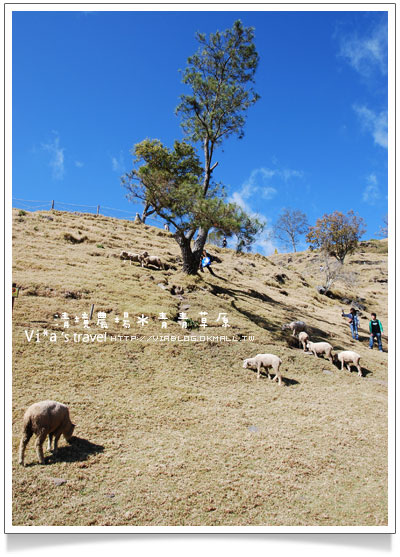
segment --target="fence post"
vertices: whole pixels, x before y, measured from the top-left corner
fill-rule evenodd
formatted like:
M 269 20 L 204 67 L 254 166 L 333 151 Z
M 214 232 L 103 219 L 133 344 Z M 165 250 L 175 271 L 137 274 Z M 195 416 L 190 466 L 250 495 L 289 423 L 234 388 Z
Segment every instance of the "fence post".
M 92 320 L 94 307 L 94 304 L 92 304 L 91 307 L 90 316 L 90 320 Z
M 54 200 L 52 200 L 52 202 L 51 209 L 54 210 Z
M 97 209 L 97 215 L 99 215 L 100 204 L 99 206 L 98 204 Z

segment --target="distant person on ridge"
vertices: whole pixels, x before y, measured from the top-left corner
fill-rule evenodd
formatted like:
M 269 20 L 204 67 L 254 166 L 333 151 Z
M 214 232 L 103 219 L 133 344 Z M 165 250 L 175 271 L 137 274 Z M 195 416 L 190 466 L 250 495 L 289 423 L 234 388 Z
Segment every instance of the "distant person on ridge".
M 351 313 L 345 314 L 342 309 L 342 317 L 347 317 L 349 321 L 349 324 L 353 339 L 358 340 L 359 340 L 358 333 L 358 327 L 359 323 L 357 313 L 355 309 L 351 307 L 350 312 Z
M 222 247 L 225 248 L 227 247 L 227 240 L 225 236 L 224 236 L 222 240 Z
M 371 319 L 369 323 L 370 340 L 369 344 L 369 348 L 373 350 L 374 338 L 377 339 L 379 351 L 383 351 L 382 347 L 382 343 L 381 336 L 383 332 L 383 327 L 380 321 L 376 317 L 376 313 L 371 313 Z

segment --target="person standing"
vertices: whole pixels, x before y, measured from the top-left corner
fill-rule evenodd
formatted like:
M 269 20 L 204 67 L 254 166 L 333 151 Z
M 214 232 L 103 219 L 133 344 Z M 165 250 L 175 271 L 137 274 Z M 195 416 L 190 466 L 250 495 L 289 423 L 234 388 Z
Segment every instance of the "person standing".
M 351 308 L 349 313 L 347 314 L 346 315 L 342 309 L 342 317 L 347 317 L 349 321 L 350 331 L 351 329 L 352 338 L 356 340 L 359 340 L 358 333 L 358 327 L 359 323 L 358 319 L 357 312 L 355 308 Z
M 222 247 L 225 248 L 227 247 L 227 240 L 225 236 L 224 236 L 222 240 Z
M 371 319 L 369 323 L 370 340 L 369 344 L 369 348 L 373 350 L 374 338 L 377 339 L 379 351 L 383 351 L 382 347 L 382 343 L 381 336 L 383 332 L 383 327 L 380 321 L 377 317 L 375 313 L 371 313 Z

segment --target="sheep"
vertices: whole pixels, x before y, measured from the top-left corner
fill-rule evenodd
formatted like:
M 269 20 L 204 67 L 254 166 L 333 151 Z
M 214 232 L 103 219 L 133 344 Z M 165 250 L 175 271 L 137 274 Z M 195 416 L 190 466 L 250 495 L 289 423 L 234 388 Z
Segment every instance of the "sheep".
M 123 250 L 120 254 L 119 258 L 125 261 L 125 260 L 129 260 L 132 265 L 132 261 L 140 263 L 143 267 L 144 258 L 142 254 L 134 253 Z
M 320 342 L 316 343 L 308 341 L 306 345 L 307 345 L 307 347 L 308 351 L 312 352 L 317 359 L 319 354 L 323 354 L 331 360 L 332 364 L 334 363 L 334 359 L 332 353 L 333 349 L 332 345 L 327 342 Z
M 309 335 L 305 332 L 303 331 L 299 333 L 298 337 L 299 341 L 299 346 L 300 344 L 303 346 L 303 350 L 306 351 L 306 345 L 308 340 L 309 342 Z
M 143 252 L 142 255 L 143 259 L 143 263 L 142 266 L 146 265 L 146 266 L 150 264 L 160 269 L 164 270 L 165 269 L 165 265 L 158 256 L 149 256 L 147 252 Z
M 277 380 L 280 387 L 282 384 L 282 378 L 281 374 L 279 370 L 282 363 L 282 361 L 278 356 L 271 354 L 258 354 L 252 358 L 245 359 L 243 363 L 243 368 L 257 369 L 257 379 L 261 378 L 260 377 L 260 371 L 262 366 L 266 370 L 269 378 L 272 379 L 268 369 L 272 367 L 275 374 L 274 381 Z
M 294 321 L 290 323 L 282 325 L 282 330 L 289 329 L 293 331 L 292 336 L 294 336 L 303 331 L 303 332 L 307 332 L 307 327 L 304 321 Z
M 361 368 L 359 364 L 361 356 L 357 353 L 353 351 L 342 351 L 337 355 L 337 359 L 341 364 L 341 370 L 343 370 L 345 364 L 348 371 L 351 372 L 351 366 L 352 364 L 356 366 L 358 370 L 358 376 L 362 378 L 362 372 Z
M 23 433 L 19 449 L 19 464 L 24 465 L 24 456 L 26 447 L 34 432 L 37 437 L 36 442 L 36 449 L 40 465 L 45 463 L 43 452 L 43 444 L 48 434 L 48 450 L 51 450 L 51 445 L 54 437 L 54 449 L 53 454 L 56 455 L 57 451 L 57 443 L 62 433 L 65 439 L 69 442 L 72 436 L 75 426 L 70 420 L 68 407 L 61 403 L 54 401 L 46 400 L 31 405 L 24 414 L 23 423 Z

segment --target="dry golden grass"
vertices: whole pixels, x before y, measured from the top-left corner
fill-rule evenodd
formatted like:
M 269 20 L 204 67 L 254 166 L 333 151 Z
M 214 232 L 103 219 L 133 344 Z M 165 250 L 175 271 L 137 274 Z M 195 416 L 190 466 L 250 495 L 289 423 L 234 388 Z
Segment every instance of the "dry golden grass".
M 154 228 L 109 218 L 59 212 L 18 214 L 14 209 L 13 246 L 13 280 L 22 288 L 13 313 L 13 525 L 87 526 L 92 525 L 263 525 L 272 526 L 387 525 L 387 337 L 384 341 L 385 354 L 368 350 L 368 314 L 374 310 L 387 330 L 387 284 L 373 281 L 387 277 L 387 258 L 384 241 L 365 248 L 349 258 L 349 269 L 361 273 L 354 293 L 340 283 L 334 286 L 337 292 L 350 298 L 353 293 L 364 298 L 367 309 L 361 320 L 361 343 L 352 342 L 347 323 L 340 315 L 341 302 L 315 293 L 319 278 L 319 263 L 315 253 L 282 254 L 267 258 L 254 254 L 236 256 L 231 250 L 209 247 L 223 262 L 214 264 L 215 278 L 207 272 L 190 278 L 177 271 L 154 271 L 111 257 L 123 250 L 147 250 L 172 264 L 180 251 L 170 234 Z M 114 318 L 128 311 L 132 320 L 129 335 L 184 335 L 174 318 L 188 304 L 187 316 L 199 321 L 198 311 L 208 311 L 209 326 L 206 331 L 193 330 L 192 335 L 253 335 L 254 341 L 226 342 L 181 342 L 143 341 L 92 343 L 62 342 L 62 322 L 52 316 L 66 311 L 71 317 L 89 311 L 93 302 L 96 311 L 107 311 L 110 334 L 126 334 Z M 38 465 L 32 439 L 26 451 L 26 469 L 18 465 L 17 456 L 23 413 L 31 403 L 50 398 L 68 404 L 76 427 L 74 444 L 69 445 L 62 439 L 56 460 L 46 451 L 47 466 Z M 287 345 L 280 324 L 302 318 L 311 326 L 313 339 L 327 339 L 337 349 L 356 349 L 361 355 L 365 378 L 340 371 L 327 360 L 317 359 Z M 272 352 L 282 357 L 285 385 L 280 388 L 264 376 L 257 382 L 255 372 L 242 369 L 242 360 L 261 352 Z M 57 332 L 57 343 L 27 341 L 24 330 Z M 158 286 L 182 285 L 185 289 L 183 300 Z M 227 312 L 231 327 L 226 331 L 215 321 L 219 312 Z M 142 329 L 132 317 L 150 315 L 149 325 Z M 165 312 L 169 318 L 167 331 L 162 331 L 158 313 Z M 68 333 L 83 333 L 82 323 L 72 324 Z M 285 273 L 285 284 L 279 284 L 275 275 Z M 104 332 L 92 322 L 92 333 Z M 60 486 L 53 482 L 56 477 L 67 481 Z M 73 244 L 68 237 L 87 239 Z M 366 259 L 375 265 L 359 264 Z

